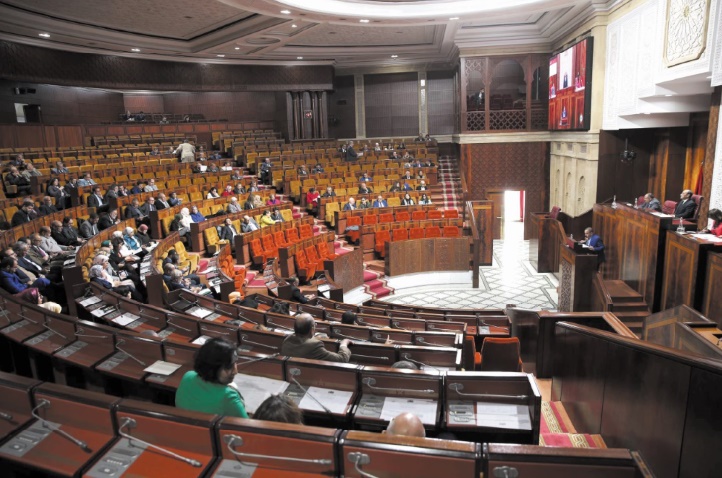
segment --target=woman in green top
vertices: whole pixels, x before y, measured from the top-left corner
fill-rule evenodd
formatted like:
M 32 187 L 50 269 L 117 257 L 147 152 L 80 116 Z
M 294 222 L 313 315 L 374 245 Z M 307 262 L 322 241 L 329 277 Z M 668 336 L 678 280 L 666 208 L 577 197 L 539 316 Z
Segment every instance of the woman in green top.
M 196 354 L 193 371 L 187 372 L 183 377 L 176 393 L 176 406 L 183 409 L 207 413 L 248 418 L 242 396 L 233 382 L 236 371 L 237 352 L 235 346 L 226 340 L 219 338 L 212 338 L 205 342 Z

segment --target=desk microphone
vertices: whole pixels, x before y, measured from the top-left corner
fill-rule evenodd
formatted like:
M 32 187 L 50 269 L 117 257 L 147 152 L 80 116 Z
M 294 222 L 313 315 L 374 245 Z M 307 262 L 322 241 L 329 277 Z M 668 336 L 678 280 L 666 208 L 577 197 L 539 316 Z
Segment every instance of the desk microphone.
M 141 365 L 145 367 L 147 364 L 128 352 L 119 347 L 126 342 L 125 339 L 118 339 L 115 345 L 115 349 L 127 355 L 127 356 L 135 361 Z
M 319 465 L 330 465 L 334 462 L 329 459 L 304 459 L 300 458 L 266 455 L 237 452 L 234 448 L 236 446 L 244 446 L 244 441 L 242 437 L 235 435 L 225 435 L 223 438 L 229 451 L 235 456 L 254 459 L 264 459 L 284 461 Z
M 46 399 L 41 399 L 36 407 L 31 410 L 31 415 L 40 421 L 44 427 L 63 436 L 80 448 L 87 452 L 91 452 L 91 450 L 86 443 L 74 437 L 68 433 L 60 429 L 60 425 L 54 424 L 41 417 L 37 414 L 38 410 L 45 408 L 49 408 L 51 405 L 50 401 Z
M 241 338 L 241 346 L 242 346 L 246 343 L 256 345 L 262 347 L 271 349 L 276 350 L 278 350 L 278 347 L 272 346 L 265 344 L 257 342 L 252 341 L 248 339 L 248 335 L 242 333 Z
M 12 421 L 13 419 L 13 415 L 4 412 L 0 412 L 0 418 L 1 418 L 8 421 Z
M 412 392 L 430 394 L 435 394 L 436 392 L 431 389 L 423 389 L 421 390 L 417 389 L 399 388 L 379 387 L 375 386 L 376 382 L 376 379 L 371 377 L 367 377 L 362 379 L 362 384 L 373 390 L 387 391 L 398 392 Z
M 267 324 L 282 329 L 292 331 L 293 329 L 289 327 L 282 325 L 276 323 L 271 321 L 270 319 L 267 319 Z
M 408 331 L 408 329 L 406 329 L 400 326 L 398 321 L 396 320 L 391 320 L 391 327 L 399 330 Z
M 241 311 L 239 311 L 238 314 L 238 318 L 244 321 L 246 321 L 252 323 L 256 325 L 261 325 L 256 321 L 245 317 Z
M 332 335 L 336 336 L 353 341 L 368 342 L 368 340 L 354 337 L 343 334 L 334 330 Z
M 460 396 L 465 397 L 489 398 L 492 399 L 511 399 L 526 400 L 528 397 L 528 395 L 512 395 L 490 394 L 482 393 L 478 394 L 474 393 L 464 393 L 460 391 L 464 389 L 464 385 L 461 383 L 449 383 L 449 389 L 453 391 Z
M 108 335 L 97 335 L 85 334 L 85 330 L 81 327 L 78 326 L 76 331 L 74 333 L 75 336 L 78 337 L 100 338 L 105 339 L 111 337 Z
M 411 362 L 415 364 L 423 366 L 425 368 L 431 368 L 436 370 L 440 370 L 439 368 L 413 359 L 410 354 L 406 353 L 404 353 L 403 355 L 402 353 L 402 358 Z
M 417 342 L 427 346 L 440 347 L 444 347 L 447 345 L 436 343 L 429 342 L 422 336 L 418 336 L 420 337 L 416 337 Z
M 237 368 L 240 367 L 244 367 L 249 365 L 255 363 L 274 358 L 280 355 L 280 353 L 276 353 L 272 354 L 257 358 L 250 358 L 242 356 L 239 356 L 238 359 L 242 359 L 246 361 L 245 362 L 241 364 L 237 364 Z
M 301 370 L 297 368 L 291 368 L 289 371 L 291 380 L 300 388 L 304 391 L 305 394 L 309 396 L 318 404 L 323 408 L 326 413 L 332 414 L 331 410 L 328 408 L 312 394 L 309 393 L 307 389 L 302 386 L 296 379 L 295 377 L 301 375 Z
M 123 417 L 122 422 L 118 429 L 119 435 L 129 440 L 129 444 L 132 446 L 134 441 L 148 447 L 154 449 L 171 457 L 186 463 L 194 467 L 201 467 L 202 463 L 196 460 L 185 457 L 166 449 L 143 440 L 136 438 L 122 430 L 125 428 L 131 429 L 137 426 L 136 420 L 128 417 Z
M 192 332 L 192 330 L 181 326 L 179 326 L 171 321 L 170 317 L 169 319 L 166 320 L 166 324 L 172 325 L 171 326 L 188 332 Z
M 64 339 L 67 339 L 67 337 L 57 331 L 49 326 L 46 322 L 45 324 L 44 322 L 43 327 L 59 336 Z M 47 319 L 48 321 L 51 319 Z
M 431 323 L 427 324 L 427 325 L 430 330 L 435 330 L 440 331 L 451 332 L 460 333 L 461 331 L 459 330 L 443 328 L 438 327 L 436 324 Z

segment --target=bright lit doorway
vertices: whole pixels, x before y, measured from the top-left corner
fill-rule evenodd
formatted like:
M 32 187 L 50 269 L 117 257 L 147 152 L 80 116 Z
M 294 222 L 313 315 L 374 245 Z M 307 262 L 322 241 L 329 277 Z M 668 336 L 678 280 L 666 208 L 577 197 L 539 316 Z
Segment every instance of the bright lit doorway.
M 488 189 L 486 192 L 486 199 L 494 202 L 494 222 L 493 239 L 516 240 L 523 240 L 523 216 L 525 195 L 523 191 L 511 191 L 503 189 Z

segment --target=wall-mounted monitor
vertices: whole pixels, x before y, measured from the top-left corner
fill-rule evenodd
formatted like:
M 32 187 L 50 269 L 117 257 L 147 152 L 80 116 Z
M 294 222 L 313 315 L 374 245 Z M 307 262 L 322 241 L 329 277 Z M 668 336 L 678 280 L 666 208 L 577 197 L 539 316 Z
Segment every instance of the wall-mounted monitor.
M 591 73 L 593 53 L 593 38 L 589 37 L 579 42 L 551 57 L 549 61 L 549 93 L 548 126 L 549 130 L 588 130 L 590 126 L 591 92 Z

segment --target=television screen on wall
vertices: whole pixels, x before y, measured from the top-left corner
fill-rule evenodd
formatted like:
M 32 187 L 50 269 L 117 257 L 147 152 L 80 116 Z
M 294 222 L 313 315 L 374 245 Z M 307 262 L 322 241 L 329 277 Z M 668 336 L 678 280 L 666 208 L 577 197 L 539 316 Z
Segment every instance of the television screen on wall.
M 589 37 L 579 42 L 551 57 L 549 61 L 549 93 L 548 126 L 549 130 L 588 130 L 590 126 L 591 86 L 591 78 L 593 38 Z

